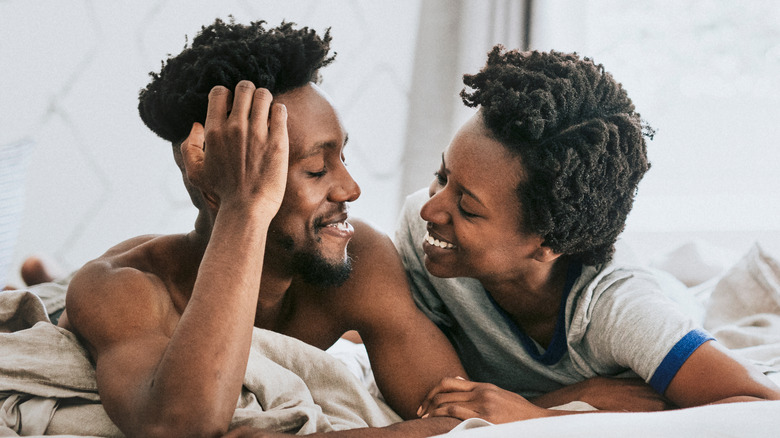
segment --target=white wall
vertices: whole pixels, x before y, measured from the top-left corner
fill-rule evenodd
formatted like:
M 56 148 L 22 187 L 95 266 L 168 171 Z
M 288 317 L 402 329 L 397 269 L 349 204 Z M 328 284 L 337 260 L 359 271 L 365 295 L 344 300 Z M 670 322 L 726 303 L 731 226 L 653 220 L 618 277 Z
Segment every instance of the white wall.
M 734 241 L 731 237 L 740 236 L 746 246 L 757 238 L 780 248 L 780 171 L 780 20 L 780 4 L 774 0 L 739 2 L 724 0 L 647 0 L 639 2 L 620 0 L 548 0 L 537 3 L 532 47 L 544 50 L 576 51 L 601 63 L 624 85 L 640 113 L 658 132 L 648 146 L 652 167 L 640 185 L 637 201 L 628 221 L 627 234 L 647 234 L 653 241 L 665 232 L 677 239 L 693 231 L 698 235 Z
M 182 50 L 186 35 L 193 36 L 202 26 L 233 13 L 239 23 L 262 19 L 275 26 L 285 19 L 322 31 L 332 26 L 333 48 L 338 54 L 336 62 L 323 70 L 323 88 L 333 97 L 351 136 L 347 156 L 350 170 L 363 187 L 363 196 L 354 204 L 352 212 L 391 230 L 398 211 L 399 163 L 405 129 L 407 99 L 418 20 L 419 0 L 384 2 L 317 0 L 256 1 L 124 0 L 101 2 L 85 0 L 7 0 L 0 2 L 0 120 L 0 145 L 27 137 L 35 142 L 25 189 L 27 198 L 10 278 L 19 285 L 18 266 L 29 254 L 40 253 L 54 257 L 65 269 L 74 269 L 122 240 L 139 234 L 185 232 L 191 229 L 195 215 L 171 156 L 170 145 L 149 132 L 137 115 L 137 94 L 148 82 L 148 72 L 159 71 L 161 60 Z
M 107 2 L 84 0 L 0 0 L 0 146 L 22 139 L 34 140 L 25 190 L 28 197 L 10 273 L 15 276 L 22 260 L 33 252 L 51 255 L 67 269 L 74 269 L 121 240 L 140 234 L 183 232 L 191 227 L 195 212 L 184 191 L 168 145 L 149 132 L 136 116 L 137 92 L 148 83 L 148 71 L 159 71 L 161 59 L 182 49 L 185 35 L 193 36 L 200 26 L 232 13 L 240 23 L 263 18 L 274 25 L 285 19 L 320 30 L 331 27 L 338 61 L 323 70 L 323 87 L 332 95 L 350 131 L 349 166 L 364 192 L 351 211 L 391 231 L 399 208 L 402 152 L 405 139 L 411 74 L 422 0 L 384 2 L 355 0 L 230 0 L 221 2 L 177 0 L 118 0 Z M 625 86 L 641 114 L 659 131 L 648 149 L 653 167 L 643 182 L 626 233 L 644 236 L 643 242 L 660 244 L 659 236 L 669 236 L 675 243 L 695 229 L 698 237 L 726 234 L 729 242 L 774 239 L 780 249 L 780 204 L 777 200 L 780 123 L 780 4 L 772 0 L 737 2 L 726 0 L 645 0 L 535 0 L 532 48 L 576 51 L 604 64 Z M 497 3 L 475 0 L 464 3 L 472 24 L 464 23 L 455 35 L 441 35 L 475 44 L 502 33 L 483 28 Z M 459 57 L 464 72 L 474 72 L 483 62 L 488 48 L 471 47 L 480 58 Z M 459 121 L 471 114 L 452 96 Z M 432 148 L 443 149 L 450 138 L 441 138 Z
M 780 200 L 776 195 L 780 180 L 777 164 L 780 160 L 780 79 L 780 3 L 773 0 L 747 2 L 652 0 L 633 2 L 617 0 L 552 0 L 540 3 L 532 45 L 536 48 L 575 51 L 603 64 L 624 85 L 640 113 L 658 132 L 649 145 L 649 152 L 653 167 L 641 185 L 636 208 L 630 217 L 632 227 L 651 231 L 711 229 L 715 230 L 780 229 Z

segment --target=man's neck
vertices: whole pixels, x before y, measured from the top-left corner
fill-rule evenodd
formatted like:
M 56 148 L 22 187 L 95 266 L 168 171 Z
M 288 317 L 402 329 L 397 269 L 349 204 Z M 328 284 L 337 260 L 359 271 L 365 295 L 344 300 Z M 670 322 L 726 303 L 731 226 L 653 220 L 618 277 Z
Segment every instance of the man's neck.
M 266 265 L 263 269 L 255 319 L 255 326 L 261 328 L 276 330 L 282 322 L 288 318 L 293 305 L 291 298 L 290 287 L 292 283 L 292 277 L 288 275 L 281 275 L 274 272 L 271 268 Z
M 267 247 L 264 257 L 263 266 L 258 266 L 262 271 L 255 321 L 256 327 L 272 329 L 285 319 L 290 309 L 290 304 L 288 294 L 293 277 L 285 267 L 282 258 L 269 256 Z M 188 236 L 189 245 L 192 253 L 198 253 L 197 263 L 199 264 L 207 247 L 213 224 L 212 216 L 205 209 L 201 209 L 195 223 L 195 229 Z M 194 285 L 195 275 L 193 275 L 191 285 Z

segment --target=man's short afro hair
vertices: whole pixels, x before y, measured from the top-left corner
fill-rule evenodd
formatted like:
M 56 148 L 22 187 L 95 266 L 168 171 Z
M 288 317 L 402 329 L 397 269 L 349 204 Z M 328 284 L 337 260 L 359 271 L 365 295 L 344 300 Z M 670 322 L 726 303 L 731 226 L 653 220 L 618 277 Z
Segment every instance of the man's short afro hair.
M 266 88 L 273 94 L 280 94 L 305 85 L 309 82 L 319 82 L 319 69 L 331 63 L 336 55 L 328 56 L 331 38 L 329 28 L 322 37 L 307 27 L 296 29 L 294 23 L 283 23 L 276 28 L 264 29 L 264 21 L 253 22 L 248 25 L 237 24 L 232 17 L 228 23 L 218 19 L 212 24 L 201 28 L 189 47 L 185 46 L 181 54 L 164 61 L 160 73 L 150 73 L 152 80 L 139 94 L 139 112 L 142 120 L 150 129 L 165 140 L 176 143 L 187 137 L 194 122 L 204 123 L 208 104 L 208 94 L 214 86 L 223 85 L 232 91 L 240 80 L 250 80 L 259 88 Z
M 602 66 L 576 54 L 509 51 L 498 45 L 489 53 L 486 66 L 476 75 L 464 75 L 464 83 L 474 91 L 462 90 L 461 96 L 467 106 L 479 107 L 485 124 L 492 135 L 520 159 L 525 173 L 517 190 L 521 206 L 522 230 L 541 236 L 545 245 L 557 252 L 591 265 L 607 262 L 612 258 L 615 241 L 624 228 L 639 182 L 649 167 L 644 136 L 652 137 L 652 129 L 644 126 L 625 90 Z

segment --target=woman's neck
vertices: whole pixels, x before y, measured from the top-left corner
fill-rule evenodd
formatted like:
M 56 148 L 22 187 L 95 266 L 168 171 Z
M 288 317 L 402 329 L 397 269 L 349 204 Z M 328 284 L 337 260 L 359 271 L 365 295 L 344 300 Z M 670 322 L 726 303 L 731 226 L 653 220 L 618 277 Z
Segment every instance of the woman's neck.
M 554 327 L 566 283 L 569 262 L 566 258 L 560 257 L 553 262 L 540 266 L 515 278 L 491 283 L 483 283 L 483 285 L 500 307 L 523 329 L 538 325 Z

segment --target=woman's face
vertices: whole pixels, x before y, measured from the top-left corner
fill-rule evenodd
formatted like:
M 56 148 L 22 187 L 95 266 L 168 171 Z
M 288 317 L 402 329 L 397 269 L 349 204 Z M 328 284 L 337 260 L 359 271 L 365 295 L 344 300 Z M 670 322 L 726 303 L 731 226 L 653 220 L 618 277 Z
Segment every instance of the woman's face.
M 535 264 L 534 259 L 543 241 L 541 237 L 521 232 L 521 211 L 516 189 L 524 174 L 520 158 L 512 155 L 501 143 L 489 136 L 481 116 L 478 112 L 460 129 L 442 156 L 442 163 L 429 190 L 430 199 L 421 209 L 420 215 L 427 223 L 428 233 L 423 244 L 426 269 L 436 277 L 473 277 L 487 284 L 498 281 L 512 281 L 525 275 Z

